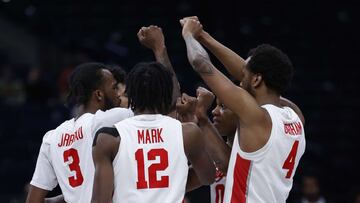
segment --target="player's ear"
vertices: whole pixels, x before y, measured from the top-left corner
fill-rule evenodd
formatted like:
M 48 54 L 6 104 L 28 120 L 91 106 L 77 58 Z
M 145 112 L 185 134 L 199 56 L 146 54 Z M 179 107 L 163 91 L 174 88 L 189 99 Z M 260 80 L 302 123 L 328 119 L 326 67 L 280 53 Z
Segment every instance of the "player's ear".
M 103 100 L 103 92 L 100 90 L 95 90 L 94 94 L 97 101 L 99 101 Z
M 254 74 L 252 78 L 252 79 L 251 83 L 252 81 L 252 86 L 255 88 L 257 88 L 261 83 L 263 81 L 262 76 L 261 74 Z

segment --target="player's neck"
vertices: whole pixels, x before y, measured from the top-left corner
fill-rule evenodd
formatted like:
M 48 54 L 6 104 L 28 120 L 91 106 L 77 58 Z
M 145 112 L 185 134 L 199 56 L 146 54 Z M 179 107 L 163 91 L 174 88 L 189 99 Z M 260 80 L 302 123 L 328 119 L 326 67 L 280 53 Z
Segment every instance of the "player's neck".
M 145 110 L 139 111 L 141 110 L 135 110 L 134 113 L 134 115 L 151 114 L 159 114 L 159 112 L 152 110 Z
M 96 113 L 96 111 L 100 110 L 100 107 L 92 105 L 86 105 L 88 106 L 82 105 L 78 107 L 77 112 L 75 115 L 75 119 L 76 119 L 80 117 L 84 114 L 86 113 L 90 113 L 92 114 Z
M 255 98 L 257 102 L 259 105 L 260 106 L 267 104 L 271 104 L 276 106 L 281 107 L 280 102 L 280 95 L 277 94 L 272 92 L 268 92 L 266 93 L 262 93 L 256 94 Z

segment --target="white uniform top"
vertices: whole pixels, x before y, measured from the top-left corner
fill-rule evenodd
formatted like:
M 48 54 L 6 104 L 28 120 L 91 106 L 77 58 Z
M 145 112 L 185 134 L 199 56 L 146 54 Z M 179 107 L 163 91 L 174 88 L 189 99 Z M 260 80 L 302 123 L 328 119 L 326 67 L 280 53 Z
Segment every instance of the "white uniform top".
M 92 194 L 94 171 L 94 167 L 92 157 L 92 145 L 94 135 L 99 128 L 112 126 L 117 122 L 126 118 L 133 116 L 132 110 L 121 108 L 114 108 L 104 112 L 99 110 L 94 114 L 86 113 L 77 119 L 71 119 L 64 122 L 55 129 L 47 132 L 43 139 L 32 180 L 30 184 L 39 188 L 50 191 L 59 184 L 66 202 L 77 203 L 90 202 Z
M 260 149 L 251 153 L 244 152 L 240 149 L 237 134 L 235 137 L 227 174 L 227 180 L 225 190 L 225 203 L 266 203 L 270 202 L 285 203 L 292 186 L 294 173 L 298 165 L 299 161 L 305 150 L 305 138 L 304 129 L 301 121 L 296 113 L 289 107 L 280 108 L 270 104 L 261 106 L 268 111 L 271 118 L 272 126 L 270 137 L 267 143 Z
M 221 171 L 217 170 L 216 173 L 216 178 L 214 183 L 210 185 L 210 191 L 211 203 L 223 203 L 224 199 L 225 186 L 226 182 L 226 177 Z
M 187 158 L 185 154 L 183 141 L 182 126 L 179 121 L 169 117 L 158 114 L 152 115 L 140 115 L 121 121 L 115 125 L 119 133 L 121 139 L 117 155 L 113 160 L 114 176 L 114 188 L 113 203 L 121 202 L 132 203 L 136 202 L 141 203 L 147 202 L 152 203 L 164 202 L 169 203 L 181 203 L 184 197 L 188 171 Z

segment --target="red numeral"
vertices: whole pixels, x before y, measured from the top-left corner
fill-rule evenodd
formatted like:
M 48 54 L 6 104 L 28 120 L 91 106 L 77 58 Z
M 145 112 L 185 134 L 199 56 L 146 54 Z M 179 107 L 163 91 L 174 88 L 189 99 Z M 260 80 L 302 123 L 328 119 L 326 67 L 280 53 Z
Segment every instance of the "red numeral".
M 284 163 L 282 168 L 285 169 L 289 170 L 288 171 L 285 178 L 289 179 L 290 178 L 291 178 L 295 163 L 295 160 L 298 148 L 299 141 L 297 139 L 294 143 L 290 152 Z
M 164 171 L 168 166 L 168 152 L 164 149 L 151 149 L 147 154 L 147 160 L 154 160 L 157 158 L 155 157 L 160 157 L 160 162 L 151 164 L 148 168 L 149 185 L 149 187 L 147 181 L 145 179 L 145 169 L 144 158 L 143 149 L 138 149 L 135 154 L 135 159 L 137 162 L 138 176 L 137 185 L 137 189 L 156 188 L 164 188 L 169 186 L 169 176 L 161 176 L 159 181 L 157 178 L 157 171 Z
M 218 184 L 220 185 L 216 185 L 215 188 L 216 197 L 215 200 L 216 203 L 223 203 L 224 197 L 224 192 L 225 186 L 222 184 Z
M 135 154 L 135 158 L 137 162 L 138 179 L 137 184 L 137 189 L 141 189 L 148 188 L 147 183 L 145 179 L 145 175 L 144 168 L 145 168 L 144 164 L 144 160 L 143 149 L 138 149 Z
M 69 157 L 72 157 L 72 162 L 68 164 L 70 171 L 75 171 L 75 176 L 68 177 L 69 183 L 72 187 L 76 187 L 81 185 L 83 182 L 83 178 L 79 164 L 80 162 L 77 150 L 72 148 L 71 148 L 63 152 L 64 162 L 68 162 L 69 161 Z

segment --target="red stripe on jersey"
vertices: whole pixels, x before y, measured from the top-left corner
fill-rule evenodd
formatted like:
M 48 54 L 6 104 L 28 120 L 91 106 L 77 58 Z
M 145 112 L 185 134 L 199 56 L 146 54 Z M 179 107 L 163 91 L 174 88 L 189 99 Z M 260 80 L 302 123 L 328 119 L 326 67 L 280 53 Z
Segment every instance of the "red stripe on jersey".
M 231 203 L 246 203 L 247 188 L 248 184 L 247 186 L 248 177 L 250 170 L 251 161 L 249 160 L 244 159 L 237 154 L 236 160 L 234 168 L 233 181 L 233 185 L 231 197 Z

